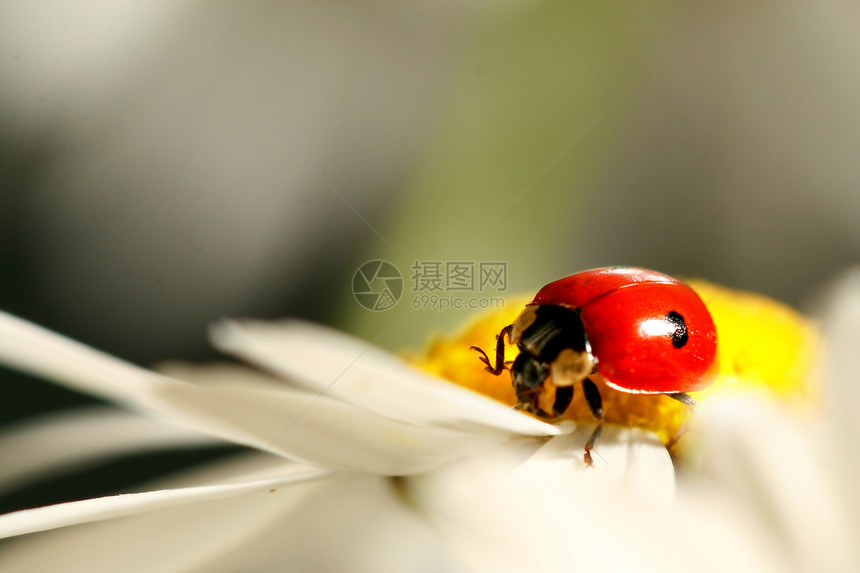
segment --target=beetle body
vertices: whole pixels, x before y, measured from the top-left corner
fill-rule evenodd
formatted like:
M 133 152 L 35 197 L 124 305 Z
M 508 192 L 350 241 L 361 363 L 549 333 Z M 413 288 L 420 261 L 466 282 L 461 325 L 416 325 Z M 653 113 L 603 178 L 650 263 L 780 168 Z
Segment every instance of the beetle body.
M 475 347 L 489 372 L 498 375 L 504 370 L 504 338 L 520 350 L 510 369 L 520 408 L 544 418 L 560 417 L 572 401 L 574 385 L 581 384 L 588 406 L 599 425 L 586 446 L 586 461 L 590 463 L 590 450 L 602 427 L 603 411 L 598 383 L 622 392 L 646 394 L 665 394 L 689 404 L 694 403 L 686 393 L 707 387 L 715 377 L 716 330 L 709 312 L 699 296 L 686 284 L 663 274 L 639 268 L 613 267 L 584 271 L 552 282 L 543 287 L 512 324 L 504 328 L 498 338 L 494 366 L 483 351 Z M 556 387 L 552 404 L 546 404 L 545 391 L 549 385 Z

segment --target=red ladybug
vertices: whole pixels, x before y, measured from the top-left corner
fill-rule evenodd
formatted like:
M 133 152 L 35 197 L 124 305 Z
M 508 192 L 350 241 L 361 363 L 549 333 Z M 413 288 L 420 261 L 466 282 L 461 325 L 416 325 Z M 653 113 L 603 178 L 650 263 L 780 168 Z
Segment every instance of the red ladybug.
M 574 384 L 581 383 L 588 407 L 598 424 L 585 446 L 585 462 L 592 464 L 590 452 L 602 429 L 604 415 L 601 395 L 595 380 L 623 393 L 665 394 L 688 405 L 696 404 L 687 392 L 704 389 L 714 378 L 717 339 L 715 325 L 702 299 L 683 282 L 653 271 L 629 267 L 610 267 L 580 272 L 550 283 L 543 287 L 512 324 L 504 328 L 497 337 L 495 364 L 491 363 L 486 353 L 475 345 L 488 372 L 498 376 L 505 368 L 505 335 L 520 351 L 509 368 L 521 409 L 545 418 L 560 417 L 572 401 Z M 552 412 L 538 405 L 547 381 L 557 386 Z

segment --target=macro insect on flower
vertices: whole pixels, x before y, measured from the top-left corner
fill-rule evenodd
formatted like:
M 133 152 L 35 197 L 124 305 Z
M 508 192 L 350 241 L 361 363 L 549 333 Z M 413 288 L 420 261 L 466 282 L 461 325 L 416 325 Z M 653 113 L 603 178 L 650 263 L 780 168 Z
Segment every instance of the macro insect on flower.
M 506 325 L 496 337 L 495 362 L 480 347 L 473 345 L 488 372 L 498 377 L 505 368 L 505 336 L 520 352 L 509 366 L 519 408 L 543 418 L 560 418 L 572 402 L 575 383 L 581 385 L 588 407 L 597 424 L 585 446 L 584 461 L 592 466 L 591 451 L 603 428 L 604 412 L 601 388 L 636 394 L 663 394 L 691 406 L 696 403 L 686 392 L 704 389 L 713 382 L 717 342 L 716 327 L 705 304 L 696 292 L 684 283 L 660 273 L 639 268 L 611 267 L 580 272 L 550 283 L 542 288 L 511 325 Z
M 686 378 L 686 391 L 696 391 L 696 402 L 716 397 L 755 396 L 805 408 L 816 402 L 819 347 L 816 329 L 810 321 L 790 307 L 756 293 L 731 290 L 700 279 L 686 279 L 678 288 L 691 289 L 703 302 L 715 328 L 717 347 L 711 367 L 702 376 L 701 385 L 696 385 L 694 378 Z M 423 353 L 408 357 L 424 370 L 528 412 L 536 397 L 539 417 L 569 420 L 585 430 L 593 426 L 595 419 L 584 392 L 572 392 L 554 384 L 551 377 L 531 393 L 526 387 L 518 390 L 510 382 L 504 383 L 492 372 L 496 368 L 476 367 L 473 347 L 488 348 L 497 333 L 511 331 L 522 313 L 561 294 L 543 290 L 553 285 L 563 286 L 570 277 L 549 284 L 536 296 L 512 298 L 505 308 L 478 315 L 459 332 L 437 336 Z M 662 387 L 663 393 L 634 393 L 602 381 L 612 364 L 623 364 L 614 354 L 610 356 L 596 356 L 605 358 L 596 368 L 603 377 L 589 376 L 600 390 L 604 423 L 628 427 L 638 427 L 655 433 L 677 461 L 695 461 L 699 432 L 688 432 L 695 409 L 667 395 L 678 388 Z M 601 327 L 609 332 L 609 347 L 623 354 L 629 350 L 617 319 L 627 317 L 629 327 L 635 323 L 638 311 L 644 316 L 656 299 L 653 292 L 634 299 L 630 307 L 607 313 Z M 682 331 L 668 320 L 645 324 L 647 329 L 665 331 L 664 347 L 669 355 L 676 350 L 670 341 L 672 335 L 680 339 Z M 517 345 L 496 346 L 496 357 L 500 349 L 505 353 L 503 363 L 512 366 L 521 351 Z M 557 391 L 570 392 L 571 398 L 565 410 L 556 404 Z M 586 326 L 592 357 L 596 354 L 591 323 Z M 655 289 L 670 289 L 678 281 L 667 277 L 659 279 L 671 283 L 654 285 Z M 680 311 L 689 335 L 693 324 L 693 317 Z M 655 389 L 649 378 L 639 382 L 645 389 Z M 619 295 L 628 289 L 631 295 L 643 287 L 628 287 L 615 292 Z M 629 386 L 636 381 L 631 377 L 624 382 Z M 656 318 L 660 318 L 672 310 L 667 308 Z M 651 370 L 656 376 L 662 366 Z M 600 448 L 591 453 L 600 456 Z M 689 371 L 702 372 L 694 366 Z
M 832 491 L 816 479 L 800 480 L 814 453 L 804 440 L 810 432 L 798 431 L 800 450 L 770 446 L 784 444 L 778 425 L 751 409 L 739 416 L 729 411 L 718 431 L 679 433 L 690 417 L 690 408 L 669 396 L 601 389 L 607 424 L 591 468 L 575 459 L 595 426 L 583 392 L 576 393 L 562 416 L 575 424 L 552 425 L 512 408 L 519 402 L 513 385 L 477 366 L 471 345 L 484 344 L 511 323 L 531 298 L 476 316 L 460 333 L 435 339 L 423 352 L 408 356 L 411 365 L 367 343 L 329 329 L 300 322 L 224 321 L 211 331 L 214 346 L 251 366 L 171 364 L 158 373 L 140 368 L 0 312 L 0 362 L 125 406 L 111 414 L 80 413 L 75 420 L 37 420 L 0 440 L 3 461 L 0 483 L 62 472 L 71 460 L 82 466 L 107 453 L 117 454 L 166 437 L 152 430 L 173 425 L 170 441 L 206 440 L 244 445 L 245 450 L 221 466 L 131 492 L 26 509 L 0 516 L 0 537 L 13 537 L 0 552 L 2 571 L 216 571 L 339 570 L 383 572 L 568 570 L 723 571 L 745 567 L 775 573 L 794 560 L 815 567 L 842 561 L 850 542 L 834 542 L 838 522 L 831 514 L 842 506 L 822 498 Z M 696 397 L 762 389 L 765 396 L 808 400 L 816 337 L 808 322 L 791 309 L 763 297 L 689 281 L 710 310 L 719 338 L 719 377 Z M 750 468 L 772 471 L 792 487 L 788 501 L 808 500 L 795 528 L 773 531 L 782 552 L 748 524 L 762 522 L 767 533 L 773 511 L 758 494 L 784 490 L 742 473 Z M 677 478 L 670 452 L 681 462 L 691 436 L 727 445 L 707 453 L 710 468 L 729 473 L 698 495 Z M 702 399 L 703 418 L 718 409 L 719 400 Z M 682 551 L 662 551 L 667 530 Z M 752 492 L 749 499 L 736 496 L 730 486 Z M 821 556 L 822 539 L 837 549 Z M 505 359 L 514 362 L 516 347 L 507 347 Z

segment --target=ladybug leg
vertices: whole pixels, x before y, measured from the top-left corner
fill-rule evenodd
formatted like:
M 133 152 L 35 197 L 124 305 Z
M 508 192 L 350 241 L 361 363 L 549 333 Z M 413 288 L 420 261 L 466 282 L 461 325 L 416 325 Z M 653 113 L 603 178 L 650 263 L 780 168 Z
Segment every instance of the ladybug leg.
M 666 442 L 665 447 L 669 451 L 673 458 L 675 457 L 672 449 L 684 435 L 689 431 L 688 426 L 684 423 L 678 430 L 673 437 L 670 438 L 668 442 Z
M 497 376 L 501 374 L 505 367 L 505 344 L 504 339 L 506 334 L 510 338 L 511 329 L 513 325 L 509 325 L 504 327 L 496 338 L 496 346 L 495 365 L 491 364 L 489 357 L 484 350 L 477 346 L 470 346 L 470 350 L 474 350 L 480 353 L 478 357 L 485 365 L 484 370 L 492 374 Z
M 666 395 L 688 406 L 692 407 L 696 405 L 697 401 L 686 393 L 681 392 L 677 393 L 668 394 Z
M 572 402 L 574 394 L 574 385 L 563 387 L 557 387 L 553 407 L 553 412 L 556 417 L 561 417 Z
M 479 355 L 478 356 L 479 360 L 485 364 L 484 370 L 495 373 L 491 364 L 489 358 L 484 350 L 477 346 L 473 345 L 474 346 L 470 346 L 470 350 L 478 351 Z
M 675 393 L 666 395 L 692 408 L 697 404 L 696 400 L 685 393 Z M 688 432 L 688 427 L 685 422 L 678 430 L 674 436 L 666 443 L 666 448 L 671 452 L 671 450 L 684 434 Z
M 602 404 L 602 399 L 599 390 L 594 382 L 587 378 L 582 381 L 582 383 L 585 399 L 593 417 L 597 420 L 597 425 L 585 445 L 584 460 L 587 465 L 592 466 L 593 462 L 591 451 L 594 447 L 596 441 L 602 432 L 604 421 L 604 412 Z

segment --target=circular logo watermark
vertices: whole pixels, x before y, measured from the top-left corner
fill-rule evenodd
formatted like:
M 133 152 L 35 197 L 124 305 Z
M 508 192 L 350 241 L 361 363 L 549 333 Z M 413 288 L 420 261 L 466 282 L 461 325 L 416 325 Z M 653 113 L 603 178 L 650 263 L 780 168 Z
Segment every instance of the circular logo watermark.
M 403 278 L 398 268 L 388 261 L 380 260 L 373 260 L 364 263 L 355 272 L 352 283 L 352 292 L 357 302 L 363 307 L 372 311 L 385 311 L 397 304 L 403 293 L 404 283 Z

